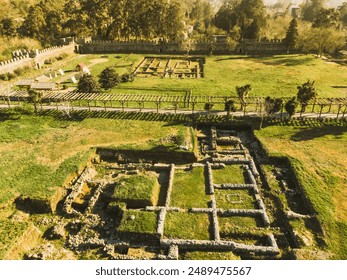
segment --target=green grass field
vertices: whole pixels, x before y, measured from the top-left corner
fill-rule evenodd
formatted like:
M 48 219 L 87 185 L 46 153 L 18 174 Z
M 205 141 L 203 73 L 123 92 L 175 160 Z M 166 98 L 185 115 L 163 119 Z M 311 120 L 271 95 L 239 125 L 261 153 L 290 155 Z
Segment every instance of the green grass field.
M 316 87 L 320 97 L 341 97 L 345 96 L 345 88 L 336 88 L 336 86 L 347 86 L 344 82 L 347 77 L 347 67 L 333 63 L 317 58 L 313 55 L 277 55 L 269 57 L 231 56 L 206 56 L 205 78 L 198 79 L 160 78 L 156 77 L 138 78 L 132 83 L 120 84 L 117 89 L 111 90 L 117 93 L 124 91 L 124 93 L 138 92 L 146 94 L 146 88 L 155 94 L 166 93 L 172 94 L 172 90 L 176 89 L 184 91 L 188 89 L 192 89 L 194 95 L 221 95 L 226 96 L 231 95 L 237 97 L 235 87 L 250 83 L 253 88 L 250 95 L 257 96 L 274 96 L 278 97 L 295 95 L 297 91 L 296 87 L 309 79 L 316 81 Z M 80 60 L 74 60 L 70 67 L 75 67 L 78 61 L 88 64 L 100 60 L 106 61 L 91 67 L 92 74 L 96 76 L 107 66 L 114 66 L 118 73 L 122 74 L 134 68 L 142 59 L 144 55 L 132 55 L 120 55 L 120 59 L 115 55 L 87 55 L 81 56 Z M 142 88 L 142 90 L 132 90 L 129 88 Z
M 219 184 L 223 184 L 227 183 L 232 184 L 244 184 L 245 182 L 244 171 L 242 167 L 242 165 L 228 165 L 221 169 L 216 169 L 212 171 L 213 175 L 213 179 L 214 183 Z
M 304 189 L 318 214 L 317 217 L 321 223 L 329 250 L 334 254 L 332 258 L 341 259 L 347 259 L 347 247 L 345 241 L 347 237 L 347 172 L 347 164 L 346 160 L 347 154 L 346 144 L 347 140 L 347 132 L 346 127 L 334 127 L 329 125 L 321 127 L 293 127 L 271 126 L 255 133 L 269 151 L 271 155 L 285 155 L 292 158 L 291 162 L 297 174 L 300 183 Z
M 248 190 L 224 190 L 216 189 L 215 192 L 216 201 L 217 205 L 217 208 L 228 209 L 255 209 L 255 202 L 253 196 L 250 195 Z
M 148 174 L 130 175 L 125 175 L 121 177 L 118 181 L 113 195 L 113 199 L 117 202 L 131 202 L 131 204 L 138 205 L 136 206 L 141 207 L 156 205 L 158 200 L 159 192 L 159 184 L 156 176 L 152 174 Z
M 169 212 L 166 216 L 164 230 L 164 236 L 169 238 L 178 239 L 187 239 L 208 240 L 210 239 L 209 232 L 209 219 L 208 214 L 193 213 L 179 212 Z
M 193 207 L 202 208 L 208 208 L 208 203 L 210 200 L 210 196 L 206 195 L 205 188 L 204 172 L 204 168 L 200 167 L 196 167 L 189 171 L 176 170 L 173 185 L 171 196 L 171 201 L 170 205 L 173 207 L 190 208 L 195 208 Z
M 124 213 L 120 226 L 118 227 L 118 231 L 122 232 L 143 233 L 153 234 L 156 232 L 157 226 L 157 214 L 153 212 L 137 211 L 132 210 L 128 210 Z

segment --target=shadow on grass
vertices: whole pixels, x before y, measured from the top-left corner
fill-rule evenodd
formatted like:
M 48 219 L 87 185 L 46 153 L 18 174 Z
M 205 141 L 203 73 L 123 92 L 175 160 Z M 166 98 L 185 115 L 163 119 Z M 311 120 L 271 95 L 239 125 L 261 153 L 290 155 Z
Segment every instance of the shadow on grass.
M 271 60 L 266 60 L 268 58 L 265 58 L 265 60 L 259 60 L 258 62 L 260 62 L 266 65 L 275 66 L 283 65 L 284 66 L 294 66 L 303 65 L 315 60 L 315 58 L 314 57 L 310 57 L 297 55 L 298 56 L 284 57 L 271 57 Z
M 347 132 L 347 127 L 340 127 L 329 125 L 325 126 L 308 128 L 300 131 L 295 134 L 291 137 L 291 140 L 296 141 L 304 141 L 311 140 L 316 138 L 323 137 L 329 135 L 335 136 L 338 140 L 342 135 Z

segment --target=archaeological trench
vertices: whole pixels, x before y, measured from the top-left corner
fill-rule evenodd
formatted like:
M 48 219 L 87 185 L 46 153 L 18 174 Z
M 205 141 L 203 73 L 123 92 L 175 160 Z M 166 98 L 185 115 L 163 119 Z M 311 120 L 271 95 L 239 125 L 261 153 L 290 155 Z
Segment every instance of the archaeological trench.
M 320 227 L 309 201 L 301 189 L 288 159 L 269 157 L 250 129 L 244 128 L 200 126 L 194 128 L 198 145 L 197 158 L 192 152 L 180 154 L 158 154 L 141 151 L 122 151 L 105 148 L 97 148 L 96 153 L 80 174 L 73 179 L 52 214 L 33 213 L 36 201 L 25 201 L 29 214 L 47 229 L 40 234 L 38 245 L 25 252 L 24 259 L 57 259 L 61 258 L 100 259 L 262 259 L 300 259 L 304 252 L 310 252 L 311 257 L 324 244 Z M 49 212 L 49 206 L 41 205 L 40 211 L 36 207 L 36 212 Z M 23 205 L 23 201 L 17 203 L 19 208 Z

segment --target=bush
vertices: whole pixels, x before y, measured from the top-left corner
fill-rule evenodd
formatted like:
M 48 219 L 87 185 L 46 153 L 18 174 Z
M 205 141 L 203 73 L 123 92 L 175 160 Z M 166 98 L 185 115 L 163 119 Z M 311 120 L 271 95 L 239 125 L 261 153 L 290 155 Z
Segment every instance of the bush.
M 135 78 L 134 74 L 132 73 L 126 73 L 122 75 L 121 78 L 121 82 L 124 83 L 129 82 L 133 82 Z

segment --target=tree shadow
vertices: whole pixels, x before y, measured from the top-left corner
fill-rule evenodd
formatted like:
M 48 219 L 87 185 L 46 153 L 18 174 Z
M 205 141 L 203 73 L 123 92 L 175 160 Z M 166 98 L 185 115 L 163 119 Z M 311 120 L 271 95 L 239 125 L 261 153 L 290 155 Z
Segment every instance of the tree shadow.
M 310 57 L 298 55 L 297 56 L 285 57 L 276 57 L 278 58 L 271 57 L 271 60 L 268 60 L 258 61 L 266 65 L 275 66 L 283 65 L 284 66 L 293 66 L 304 65 L 316 59 L 314 57 Z
M 341 139 L 343 134 L 347 132 L 347 127 L 341 127 L 330 125 L 327 126 L 319 127 L 306 128 L 308 129 L 301 130 L 294 134 L 290 139 L 293 141 L 303 141 L 312 140 L 316 138 L 323 137 L 328 135 L 335 136 L 337 140 L 338 139 Z

